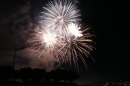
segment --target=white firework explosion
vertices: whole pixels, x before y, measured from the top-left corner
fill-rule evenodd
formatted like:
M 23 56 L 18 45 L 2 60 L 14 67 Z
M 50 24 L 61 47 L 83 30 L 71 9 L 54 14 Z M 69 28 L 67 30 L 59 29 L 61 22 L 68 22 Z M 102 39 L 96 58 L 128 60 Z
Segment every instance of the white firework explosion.
M 65 37 L 68 37 L 68 32 L 67 28 L 68 24 L 73 23 L 79 23 L 80 20 L 82 20 L 78 17 L 80 16 L 79 11 L 74 3 L 69 0 L 53 0 L 55 1 L 50 1 L 47 5 L 46 3 L 46 7 L 42 7 L 44 8 L 44 12 L 42 12 L 43 14 L 41 24 L 47 27 L 47 28 L 51 28 L 49 29 L 54 32 L 54 31 L 58 33 L 56 34 L 59 34 Z
M 56 34 L 48 32 L 47 33 L 43 35 L 43 39 L 46 44 L 47 47 L 54 47 L 54 46 L 57 42 Z
M 68 29 L 72 37 L 73 35 L 75 38 L 83 36 L 82 33 L 82 31 L 80 31 L 81 27 L 76 24 L 72 23 L 68 25 Z

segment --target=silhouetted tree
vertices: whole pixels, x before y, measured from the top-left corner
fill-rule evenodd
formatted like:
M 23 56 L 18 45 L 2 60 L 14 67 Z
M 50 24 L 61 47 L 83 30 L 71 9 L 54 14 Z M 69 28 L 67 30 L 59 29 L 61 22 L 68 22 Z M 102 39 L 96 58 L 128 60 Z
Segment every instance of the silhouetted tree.
M 40 69 L 36 68 L 36 69 L 27 68 L 23 68 L 19 70 L 13 70 L 13 67 L 7 66 L 0 66 L 0 83 L 2 83 L 2 86 L 8 85 L 9 86 L 11 85 L 16 86 L 16 84 L 19 85 L 17 84 L 22 84 L 22 83 L 26 86 L 30 86 L 31 85 L 36 86 L 40 86 L 44 84 L 46 86 L 51 86 L 49 85 L 53 86 L 53 84 L 57 86 L 64 86 L 69 85 L 74 86 L 76 86 L 72 84 L 74 83 L 71 83 L 73 81 L 79 78 L 79 76 L 77 72 L 71 70 L 59 69 L 53 70 L 49 72 L 46 72 L 45 69 Z M 67 81 L 71 82 L 69 83 L 64 83 L 60 82 L 61 80 L 65 82 Z M 39 82 L 43 80 L 47 81 L 45 82 L 41 82 L 43 83 Z M 23 82 L 19 82 L 20 81 L 21 81 Z M 12 83 L 13 81 L 13 85 Z
M 51 75 L 50 79 L 52 79 L 57 82 L 62 81 L 60 80 L 64 80 L 64 82 L 68 81 L 71 82 L 79 78 L 79 74 L 77 72 L 70 70 L 60 69 L 56 69 L 58 70 L 52 70 L 50 73 L 50 77 Z
M 68 74 L 66 75 L 68 75 L 68 79 L 70 83 L 72 82 L 80 77 L 78 73 L 72 70 L 68 70 Z
M 51 76 L 53 76 L 52 79 L 57 82 L 61 81 L 62 79 L 62 70 L 60 69 L 59 69 L 52 71 L 52 73 L 53 75 Z
M 8 66 L 0 66 L 0 81 L 6 81 L 8 79 L 12 78 L 13 68 L 14 67 Z
M 52 78 L 52 74 L 50 72 L 46 72 L 45 76 L 44 74 L 44 79 L 46 82 L 50 82 L 50 81 Z
M 13 78 L 16 79 L 21 79 L 22 77 L 20 73 L 20 70 L 14 70 L 13 74 Z
M 32 78 L 31 78 L 34 83 L 38 83 L 39 82 L 43 79 L 44 79 L 44 76 L 46 72 L 45 69 L 33 69 L 32 72 Z
M 32 69 L 30 68 L 24 68 L 20 69 L 20 78 L 24 80 L 23 81 L 27 82 L 31 80 L 32 74 Z

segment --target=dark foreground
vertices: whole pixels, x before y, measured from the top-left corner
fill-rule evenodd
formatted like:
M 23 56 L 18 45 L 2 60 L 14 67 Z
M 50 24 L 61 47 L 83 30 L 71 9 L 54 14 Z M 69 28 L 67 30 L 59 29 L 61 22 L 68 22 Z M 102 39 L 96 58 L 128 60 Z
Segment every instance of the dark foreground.
M 79 86 L 76 84 L 72 82 L 80 77 L 78 73 L 72 70 L 60 69 L 52 70 L 49 72 L 48 73 L 45 69 L 41 69 L 35 68 L 36 69 L 28 68 L 23 68 L 18 70 L 14 70 L 14 68 L 10 66 L 0 66 L 0 86 Z
M 34 83 L 29 82 L 31 83 L 27 82 L 29 83 L 24 83 L 20 82 L 22 83 L 18 82 L 3 82 L 5 83 L 0 83 L 0 86 L 130 86 L 129 84 L 117 85 L 104 85 L 106 84 L 102 85 L 95 85 L 97 84 L 93 85 L 80 85 L 73 83 L 69 83 L 59 82 L 55 83 L 57 82 L 48 82 Z
M 74 83 L 67 83 L 61 82 L 55 83 L 57 82 L 52 82 L 46 83 L 48 82 L 35 83 L 30 83 L 32 82 L 28 83 L 30 82 L 26 83 L 22 83 L 10 82 L 3 82 L 5 83 L 1 83 L 0 86 L 80 86 Z

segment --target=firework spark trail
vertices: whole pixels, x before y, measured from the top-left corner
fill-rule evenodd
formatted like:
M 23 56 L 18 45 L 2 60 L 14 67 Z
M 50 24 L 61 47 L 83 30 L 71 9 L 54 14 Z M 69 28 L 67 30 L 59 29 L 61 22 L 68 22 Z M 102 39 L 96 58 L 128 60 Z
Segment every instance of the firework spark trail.
M 70 41 L 66 41 L 62 42 L 61 46 L 62 45 L 58 50 L 57 48 L 57 50 L 54 54 L 56 58 L 57 58 L 61 59 L 62 63 L 64 63 L 69 62 L 71 66 L 71 64 L 72 60 L 74 64 L 77 68 L 78 70 L 78 63 L 77 65 L 78 61 L 78 57 L 80 57 L 82 61 L 86 68 L 87 68 L 87 64 L 84 58 L 84 55 L 88 57 L 90 57 L 94 60 L 93 61 L 95 60 L 91 57 L 90 51 L 92 51 L 95 47 L 93 46 L 94 44 L 93 40 L 90 39 L 95 35 L 89 33 L 89 30 L 91 29 L 87 28 L 83 30 L 83 32 L 82 30 L 80 34 L 82 34 L 82 36 L 76 38 L 76 39 L 73 37 L 72 36 Z
M 37 30 L 35 30 L 33 34 L 31 34 L 32 39 L 30 40 L 29 41 L 31 50 L 32 49 L 34 49 L 32 53 L 32 54 L 36 52 L 38 51 L 36 50 L 41 50 L 41 55 L 40 53 L 39 58 L 42 54 L 42 53 L 47 51 L 49 54 L 53 55 L 53 58 L 55 58 L 59 60 L 59 63 L 65 63 L 69 62 L 71 66 L 72 62 L 73 62 L 76 68 L 79 69 L 78 64 L 78 60 L 79 56 L 80 58 L 87 69 L 87 64 L 83 56 L 90 57 L 93 59 L 91 56 L 90 52 L 96 47 L 92 46 L 94 45 L 93 39 L 94 35 L 90 33 L 90 28 L 85 28 L 85 27 L 80 25 L 79 20 L 82 20 L 78 17 L 80 16 L 79 11 L 76 6 L 76 5 L 71 2 L 72 1 L 64 0 L 56 0 L 54 1 L 50 1 L 47 5 L 46 3 L 46 7 L 42 7 L 46 10 L 43 12 L 43 15 L 41 23 L 41 28 L 37 28 Z

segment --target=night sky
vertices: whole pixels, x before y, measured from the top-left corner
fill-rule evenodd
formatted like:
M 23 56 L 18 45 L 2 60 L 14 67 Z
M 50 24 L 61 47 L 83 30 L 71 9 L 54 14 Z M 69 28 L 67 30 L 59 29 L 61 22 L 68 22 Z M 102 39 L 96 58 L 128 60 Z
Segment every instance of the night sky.
M 90 53 L 95 60 L 95 62 L 90 58 L 88 58 L 84 57 L 88 65 L 88 69 L 86 70 L 82 62 L 80 60 L 79 63 L 79 68 L 80 79 L 77 80 L 78 83 L 89 83 L 93 82 L 112 81 L 126 80 L 130 81 L 130 66 L 129 68 L 130 63 L 129 56 L 130 58 L 129 49 L 129 37 L 130 37 L 129 33 L 129 29 L 128 25 L 129 21 L 129 17 L 128 13 L 129 11 L 128 6 L 129 8 L 129 3 L 125 0 L 119 1 L 121 0 L 82 0 L 77 3 L 77 4 L 80 10 L 82 22 L 86 23 L 85 24 L 90 26 L 94 32 L 96 36 L 95 40 L 96 44 L 95 46 L 96 48 L 97 49 Z M 40 19 L 39 17 L 43 7 L 47 1 L 48 0 L 3 0 L 0 4 L 0 65 L 12 65 L 14 53 L 14 45 L 16 45 L 16 47 L 26 46 L 26 41 L 29 37 L 28 36 L 28 29 L 32 28 L 36 28 Z M 16 68 L 17 70 L 18 68 L 31 66 L 29 67 L 39 67 L 39 65 L 42 59 L 42 66 L 43 64 L 45 69 L 50 70 L 56 68 L 54 65 L 55 59 L 52 63 L 48 58 L 36 59 L 37 55 L 33 55 L 31 58 L 27 55 L 31 52 L 27 49 L 25 49 L 17 51 Z M 72 69 L 76 70 L 74 66 L 70 67 L 68 64 L 59 66 L 68 69 Z

